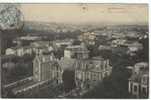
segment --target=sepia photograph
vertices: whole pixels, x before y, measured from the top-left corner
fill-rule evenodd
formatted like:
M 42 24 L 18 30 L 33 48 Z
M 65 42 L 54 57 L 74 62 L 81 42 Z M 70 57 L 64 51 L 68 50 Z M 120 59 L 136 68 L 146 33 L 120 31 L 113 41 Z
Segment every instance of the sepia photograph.
M 32 4 L 27 4 L 23 3 L 17 4 L 1 3 L 0 8 L 0 80 L 1 85 L 0 92 L 1 98 L 34 98 L 63 99 L 67 98 L 72 99 L 79 99 L 149 99 L 149 5 L 146 3 L 134 4 L 136 3 L 129 3 L 125 4 L 119 3 L 65 3 L 56 4 L 54 3 Z

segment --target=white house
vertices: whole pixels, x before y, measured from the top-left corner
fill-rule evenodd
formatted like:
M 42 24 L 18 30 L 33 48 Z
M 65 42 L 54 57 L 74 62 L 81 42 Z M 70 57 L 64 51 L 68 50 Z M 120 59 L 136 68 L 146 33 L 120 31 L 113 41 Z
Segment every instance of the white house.
M 16 55 L 16 48 L 7 48 L 5 54 L 8 55 Z

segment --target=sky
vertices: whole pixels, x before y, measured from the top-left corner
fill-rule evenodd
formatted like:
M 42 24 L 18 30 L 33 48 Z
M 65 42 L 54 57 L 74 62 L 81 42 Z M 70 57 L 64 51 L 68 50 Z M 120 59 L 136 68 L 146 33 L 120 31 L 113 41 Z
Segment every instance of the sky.
M 78 24 L 85 23 L 93 23 L 112 24 L 148 24 L 149 15 L 148 12 L 148 5 L 146 4 L 21 4 L 21 10 L 24 16 L 24 19 L 27 21 L 34 21 L 47 22 L 66 23 Z

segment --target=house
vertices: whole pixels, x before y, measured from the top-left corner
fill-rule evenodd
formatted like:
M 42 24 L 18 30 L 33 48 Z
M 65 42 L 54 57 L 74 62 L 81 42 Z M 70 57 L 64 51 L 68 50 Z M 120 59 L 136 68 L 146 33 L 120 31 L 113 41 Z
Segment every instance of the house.
M 95 85 L 105 77 L 110 75 L 112 71 L 112 68 L 109 63 L 109 59 L 105 59 L 101 57 L 94 57 L 90 59 L 89 58 L 89 51 L 86 47 L 84 43 L 80 44 L 82 45 L 78 45 L 70 46 L 66 47 L 64 51 L 64 55 L 59 62 L 59 64 L 64 71 L 67 70 L 74 71 L 75 75 L 75 79 L 74 79 L 76 83 L 76 87 L 84 88 L 88 87 L 87 88 L 93 87 Z
M 33 47 L 33 52 L 37 55 L 39 55 L 43 53 L 44 52 L 48 51 L 47 47 L 45 46 L 40 46 L 36 47 Z
M 19 40 L 29 40 L 36 41 L 41 40 L 41 37 L 36 36 L 32 36 L 28 35 L 27 36 L 23 36 L 16 39 Z
M 32 48 L 34 53 L 37 54 L 43 54 L 41 53 L 45 52 L 49 51 L 50 52 L 54 50 L 55 49 L 51 46 L 51 42 L 49 41 L 37 41 L 30 44 L 30 45 Z
M 75 78 L 77 87 L 84 88 L 90 88 L 97 84 L 99 81 L 103 80 L 103 78 L 108 76 L 110 75 L 112 71 L 112 67 L 109 65 L 109 61 L 108 59 L 104 59 L 100 57 L 94 57 L 94 58 L 87 60 L 89 59 L 85 60 L 87 59 L 79 60 L 77 60 L 75 66 Z
M 6 52 L 5 54 L 7 55 L 11 55 L 22 56 L 26 54 L 27 54 L 31 55 L 33 52 L 33 50 L 31 46 L 18 46 L 14 47 L 8 48 L 7 47 Z
M 67 39 L 63 40 L 57 40 L 53 41 L 53 46 L 57 48 L 59 48 L 63 46 L 67 47 L 68 46 L 72 45 L 73 41 L 73 39 Z
M 89 56 L 89 51 L 83 42 L 82 44 L 81 42 L 81 45 L 74 45 L 66 47 L 64 51 L 64 57 L 71 58 L 83 59 L 87 59 Z
M 116 40 L 112 40 L 111 46 L 113 47 L 117 47 L 121 45 L 124 45 L 125 47 L 126 41 L 125 39 L 114 39 Z
M 98 50 L 111 50 L 112 49 L 111 46 L 105 45 L 99 45 Z
M 130 78 L 129 77 L 129 81 L 128 90 L 131 95 L 132 94 L 133 97 L 140 98 L 148 98 L 149 92 L 149 67 L 148 63 L 144 62 L 139 62 L 141 63 L 136 63 L 133 68 L 132 70 L 132 74 Z
M 24 47 L 19 47 L 17 50 L 17 56 L 22 56 L 26 54 L 27 54 L 31 55 L 33 52 L 32 47 L 30 46 L 22 46 Z
M 62 70 L 71 69 L 69 70 L 74 70 L 76 68 L 74 66 L 76 59 L 66 57 L 62 57 L 61 60 L 58 61 L 60 66 L 61 66 Z
M 128 44 L 128 47 L 131 52 L 135 52 L 139 50 L 142 50 L 143 49 L 143 45 L 141 43 L 135 42 L 131 44 Z
M 51 45 L 51 41 L 34 41 L 36 42 L 32 42 L 30 45 L 34 47 L 44 46 L 49 47 Z
M 78 38 L 79 41 L 82 41 L 86 43 L 86 44 L 93 45 L 95 44 L 96 37 L 96 33 L 92 32 L 84 32 L 86 33 L 82 33 Z
M 35 81 L 41 81 L 52 80 L 56 80 L 58 84 L 59 83 L 62 82 L 62 71 L 57 61 L 57 60 L 52 52 L 50 53 L 49 53 L 37 55 L 33 61 L 33 76 Z
M 19 46 L 29 45 L 30 43 L 36 41 L 40 41 L 41 39 L 41 37 L 36 36 L 32 36 L 29 35 L 25 36 L 17 37 L 17 38 L 13 40 L 13 43 L 17 44 Z
M 7 48 L 5 54 L 8 55 L 16 55 L 16 49 L 18 49 L 13 47 L 11 48 Z

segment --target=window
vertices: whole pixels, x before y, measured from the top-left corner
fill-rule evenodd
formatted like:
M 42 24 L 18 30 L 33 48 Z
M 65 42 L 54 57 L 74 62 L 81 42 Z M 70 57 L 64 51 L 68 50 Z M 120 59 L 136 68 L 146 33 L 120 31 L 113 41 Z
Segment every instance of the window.
M 89 67 L 87 63 L 86 65 L 86 69 L 87 71 Z
M 104 65 L 103 61 L 101 61 L 100 66 L 102 70 L 104 69 Z
M 104 75 L 104 77 L 107 77 L 108 76 L 107 71 Z
M 143 86 L 142 91 L 143 96 L 146 96 L 147 95 L 146 90 L 145 86 L 144 88 Z
M 134 88 L 134 92 L 137 92 L 137 86 L 135 84 Z

